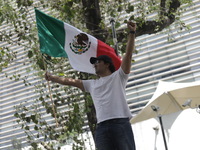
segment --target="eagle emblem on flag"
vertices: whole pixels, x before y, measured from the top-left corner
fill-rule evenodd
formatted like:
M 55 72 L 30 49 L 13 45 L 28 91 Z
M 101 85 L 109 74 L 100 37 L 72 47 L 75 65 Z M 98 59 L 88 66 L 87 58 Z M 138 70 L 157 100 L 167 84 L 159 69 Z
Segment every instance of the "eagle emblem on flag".
M 69 42 L 70 48 L 75 54 L 79 54 L 79 55 L 86 52 L 90 47 L 91 43 L 89 40 L 88 36 L 86 35 L 88 34 L 83 33 L 79 33 L 81 34 L 76 35 L 72 41 L 72 43 L 70 43 Z

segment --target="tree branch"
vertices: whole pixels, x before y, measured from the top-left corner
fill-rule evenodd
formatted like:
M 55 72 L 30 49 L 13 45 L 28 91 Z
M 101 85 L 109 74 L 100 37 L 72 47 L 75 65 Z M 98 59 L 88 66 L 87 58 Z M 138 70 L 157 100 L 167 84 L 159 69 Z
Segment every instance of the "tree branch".
M 166 12 L 166 7 L 165 9 L 166 4 L 166 0 L 161 0 L 160 5 L 160 12 L 159 16 L 161 17 L 159 17 L 161 21 L 162 19 L 162 18 Z
M 140 36 L 146 34 L 153 34 L 161 31 L 165 28 L 171 25 L 175 20 L 175 13 L 180 6 L 180 4 L 179 0 L 172 0 L 169 7 L 168 12 L 164 12 L 165 9 L 166 11 L 165 0 L 161 0 L 160 6 L 162 7 L 161 10 L 160 15 L 163 15 L 159 17 L 163 19 L 161 19 L 158 21 L 153 21 L 155 20 L 149 21 L 145 21 L 141 23 L 143 24 L 137 24 L 138 27 L 137 28 L 136 36 Z M 120 41 L 127 36 L 122 32 L 121 31 L 118 35 L 119 39 L 117 40 Z

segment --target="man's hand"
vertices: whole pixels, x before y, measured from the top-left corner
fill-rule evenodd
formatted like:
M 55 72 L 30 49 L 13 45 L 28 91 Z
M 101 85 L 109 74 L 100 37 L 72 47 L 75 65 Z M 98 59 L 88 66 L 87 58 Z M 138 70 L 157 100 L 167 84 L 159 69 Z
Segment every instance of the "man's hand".
M 48 72 L 45 73 L 45 78 L 47 81 L 51 81 L 51 74 Z
M 127 28 L 131 31 L 136 31 L 136 23 L 134 22 L 128 21 L 127 24 Z

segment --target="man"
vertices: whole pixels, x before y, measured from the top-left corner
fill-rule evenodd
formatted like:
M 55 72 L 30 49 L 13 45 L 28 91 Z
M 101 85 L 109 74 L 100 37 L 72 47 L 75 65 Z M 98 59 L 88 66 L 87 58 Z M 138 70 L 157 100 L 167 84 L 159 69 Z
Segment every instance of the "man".
M 92 97 L 96 111 L 97 117 L 97 128 L 95 134 L 95 143 L 98 150 L 135 150 L 135 145 L 134 138 L 131 126 L 129 120 L 132 116 L 127 104 L 126 99 L 125 89 L 129 74 L 131 69 L 132 55 L 134 49 L 135 39 L 136 24 L 132 22 L 128 22 L 127 26 L 129 30 L 128 40 L 126 48 L 126 52 L 122 60 L 121 66 L 116 72 L 111 58 L 105 55 L 102 55 L 96 58 L 94 57 L 90 58 L 90 62 L 94 65 L 95 71 L 100 78 L 95 80 L 79 80 L 68 78 L 53 76 L 48 73 L 45 74 L 45 78 L 50 81 L 56 82 L 61 84 L 66 85 L 74 86 L 79 88 L 83 91 L 90 93 Z

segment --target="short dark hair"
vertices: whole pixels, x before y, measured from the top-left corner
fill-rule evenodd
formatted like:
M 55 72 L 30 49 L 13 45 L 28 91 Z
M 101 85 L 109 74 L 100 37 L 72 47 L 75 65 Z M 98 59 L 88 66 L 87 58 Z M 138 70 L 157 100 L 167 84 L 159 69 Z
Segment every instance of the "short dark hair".
M 112 73 L 116 71 L 115 67 L 112 62 L 111 64 L 110 62 L 109 69 Z
M 90 58 L 90 62 L 91 64 L 95 64 L 97 60 L 102 60 L 106 63 L 109 63 L 109 69 L 112 73 L 116 71 L 115 67 L 112 60 L 109 56 L 105 55 L 101 55 L 97 57 L 92 57 Z

